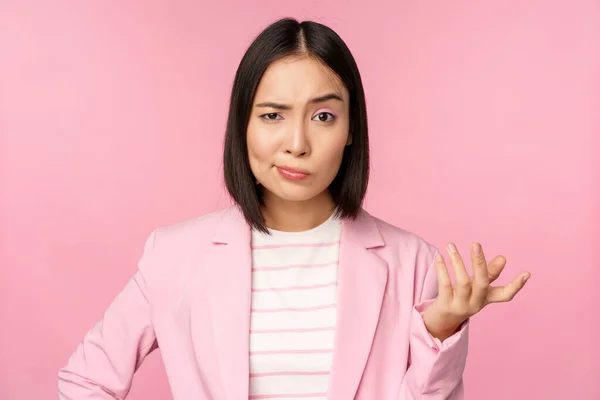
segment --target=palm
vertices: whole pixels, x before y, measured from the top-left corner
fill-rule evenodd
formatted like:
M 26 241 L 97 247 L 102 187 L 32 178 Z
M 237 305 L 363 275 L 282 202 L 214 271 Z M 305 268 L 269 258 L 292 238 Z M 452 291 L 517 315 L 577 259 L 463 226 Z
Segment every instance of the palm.
M 506 264 L 506 259 L 502 256 L 497 256 L 487 263 L 483 251 L 478 243 L 474 243 L 471 249 L 471 255 L 473 274 L 469 275 L 459 253 L 453 244 L 449 244 L 448 251 L 456 279 L 456 283 L 452 284 L 444 259 L 440 253 L 436 257 L 436 266 L 439 289 L 439 293 L 433 310 L 444 315 L 436 319 L 460 323 L 478 312 L 490 303 L 498 303 L 511 301 L 524 286 L 530 275 L 529 273 L 522 273 L 505 286 L 491 286 L 491 283 L 498 279 Z

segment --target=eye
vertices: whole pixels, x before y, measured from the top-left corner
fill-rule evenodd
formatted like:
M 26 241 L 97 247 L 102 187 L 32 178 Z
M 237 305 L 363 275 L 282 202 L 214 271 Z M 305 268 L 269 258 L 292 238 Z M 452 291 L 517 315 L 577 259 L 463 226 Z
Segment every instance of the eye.
M 279 115 L 278 113 L 267 113 L 269 114 L 264 114 L 259 117 L 267 121 L 275 121 Z
M 336 117 L 332 114 L 327 112 L 321 112 L 314 117 L 313 120 L 316 118 L 319 122 L 332 122 L 335 118 Z

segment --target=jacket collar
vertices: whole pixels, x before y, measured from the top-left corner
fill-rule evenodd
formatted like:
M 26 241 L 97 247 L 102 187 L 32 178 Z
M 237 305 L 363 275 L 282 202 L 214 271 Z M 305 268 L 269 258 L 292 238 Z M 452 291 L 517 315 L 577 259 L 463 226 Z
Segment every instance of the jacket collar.
M 386 245 L 377 225 L 376 219 L 362 208 L 355 219 L 350 219 L 344 218 L 342 221 L 342 235 L 353 242 L 367 249 L 380 247 Z M 241 240 L 247 240 L 250 236 L 250 228 L 245 219 L 240 209 L 236 206 L 231 206 L 221 211 L 221 222 L 217 227 L 212 239 L 213 243 L 227 244 L 233 242 Z

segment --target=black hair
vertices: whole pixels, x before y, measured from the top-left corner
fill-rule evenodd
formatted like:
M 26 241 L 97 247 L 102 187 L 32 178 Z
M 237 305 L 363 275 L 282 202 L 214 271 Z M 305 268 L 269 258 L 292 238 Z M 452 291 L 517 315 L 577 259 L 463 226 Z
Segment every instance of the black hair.
M 369 147 L 366 105 L 363 86 L 358 68 L 350 51 L 339 35 L 330 28 L 320 23 L 309 21 L 300 22 L 291 18 L 283 18 L 271 24 L 258 35 L 246 51 L 238 67 L 232 89 L 224 144 L 223 165 L 225 184 L 230 195 L 243 214 L 248 224 L 259 231 L 267 232 L 261 209 L 263 203 L 260 189 L 250 167 L 247 146 L 247 129 L 256 91 L 262 76 L 271 63 L 285 57 L 306 55 L 315 59 L 324 64 L 338 76 L 348 90 L 350 99 L 349 109 L 350 117 L 349 133 L 351 137 L 351 144 L 346 146 L 339 171 L 329 187 L 329 191 L 336 207 L 334 212 L 341 218 L 355 218 L 360 211 L 367 188 L 369 175 Z

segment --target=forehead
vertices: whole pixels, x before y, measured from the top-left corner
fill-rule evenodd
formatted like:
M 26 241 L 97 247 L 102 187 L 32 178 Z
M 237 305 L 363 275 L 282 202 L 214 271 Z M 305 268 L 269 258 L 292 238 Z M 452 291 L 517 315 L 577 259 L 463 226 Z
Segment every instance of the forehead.
M 316 96 L 331 93 L 335 93 L 347 100 L 348 94 L 346 87 L 336 74 L 324 64 L 312 58 L 305 56 L 300 58 L 296 57 L 286 57 L 272 63 L 264 73 L 257 89 L 256 99 L 283 100 L 300 102 L 309 100 Z

